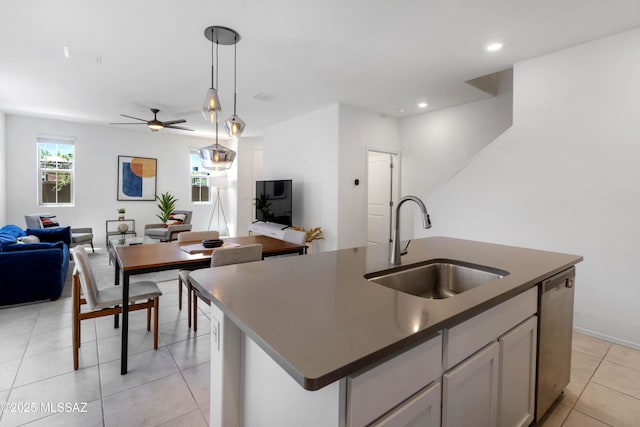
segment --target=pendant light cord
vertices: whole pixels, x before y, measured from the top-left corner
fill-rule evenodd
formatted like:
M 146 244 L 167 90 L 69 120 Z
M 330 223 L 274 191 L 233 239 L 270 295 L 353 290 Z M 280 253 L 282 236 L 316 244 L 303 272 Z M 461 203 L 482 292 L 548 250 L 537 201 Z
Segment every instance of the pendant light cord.
M 218 77 L 219 73 L 218 71 L 218 67 L 219 59 L 218 61 L 219 45 L 219 41 L 217 37 L 218 33 L 216 31 L 216 47 L 215 54 L 216 52 L 215 59 L 215 69 L 216 67 L 215 79 L 216 89 L 218 85 Z M 218 137 L 219 119 L 219 115 L 216 111 L 215 115 L 216 119 L 215 121 L 216 125 L 216 148 L 218 145 Z M 213 32 L 214 30 L 212 28 L 212 56 L 213 54 Z
M 213 90 L 214 86 L 214 65 L 213 46 L 213 27 L 211 30 L 212 35 L 211 33 L 211 87 Z
M 237 83 L 237 42 L 238 44 L 237 35 L 233 38 L 235 39 L 234 48 L 234 113 L 233 111 L 234 116 L 236 115 L 237 93 L 236 87 Z

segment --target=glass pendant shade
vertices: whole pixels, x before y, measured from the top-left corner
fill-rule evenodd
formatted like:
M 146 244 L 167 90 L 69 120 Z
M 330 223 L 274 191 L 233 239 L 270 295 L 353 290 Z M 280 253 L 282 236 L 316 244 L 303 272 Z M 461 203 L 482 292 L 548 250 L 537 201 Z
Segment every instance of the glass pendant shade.
M 229 169 L 231 167 L 236 156 L 236 152 L 217 143 L 203 148 L 199 150 L 201 161 L 204 168 L 214 171 L 220 171 Z
M 230 137 L 240 137 L 245 128 L 245 123 L 238 115 L 234 114 L 225 121 L 224 124 L 227 132 Z
M 202 114 L 205 119 L 211 123 L 216 123 L 217 115 L 222 111 L 220 102 L 216 88 L 209 88 L 204 101 L 202 110 Z

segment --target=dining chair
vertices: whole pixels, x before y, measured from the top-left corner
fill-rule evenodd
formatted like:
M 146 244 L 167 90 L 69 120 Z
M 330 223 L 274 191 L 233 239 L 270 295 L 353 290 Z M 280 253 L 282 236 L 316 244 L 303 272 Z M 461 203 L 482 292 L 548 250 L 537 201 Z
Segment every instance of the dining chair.
M 253 244 L 251 245 L 232 247 L 223 247 L 215 249 L 212 254 L 210 267 L 217 267 L 227 265 L 244 263 L 262 260 L 262 244 Z M 205 296 L 195 287 L 188 281 L 187 288 L 188 295 L 193 293 L 193 326 L 194 332 L 197 331 L 197 302 L 198 298 L 202 299 L 209 306 L 211 301 Z
M 72 337 L 74 370 L 78 370 L 78 350 L 81 344 L 80 325 L 82 320 L 118 314 L 122 312 L 122 287 L 113 285 L 106 287 L 98 288 L 93 271 L 89 262 L 87 253 L 83 245 L 71 249 L 75 265 L 72 280 Z M 150 330 L 152 307 L 154 314 L 154 349 L 158 349 L 158 320 L 159 298 L 162 294 L 156 283 L 152 281 L 139 281 L 130 284 L 129 301 L 129 311 L 147 309 L 147 330 Z M 90 311 L 81 312 L 81 304 L 88 304 Z M 146 302 L 134 303 L 141 300 Z M 81 290 L 84 297 L 80 296 Z
M 178 234 L 178 243 L 193 242 L 201 242 L 204 240 L 210 240 L 219 239 L 219 232 L 214 230 L 210 231 L 186 231 Z M 178 273 L 179 304 L 179 311 L 182 307 L 182 289 L 183 283 L 187 286 L 189 272 L 194 270 L 185 269 L 181 269 Z M 190 293 L 189 296 L 189 311 L 190 309 Z M 190 311 L 189 313 L 189 328 L 190 326 Z

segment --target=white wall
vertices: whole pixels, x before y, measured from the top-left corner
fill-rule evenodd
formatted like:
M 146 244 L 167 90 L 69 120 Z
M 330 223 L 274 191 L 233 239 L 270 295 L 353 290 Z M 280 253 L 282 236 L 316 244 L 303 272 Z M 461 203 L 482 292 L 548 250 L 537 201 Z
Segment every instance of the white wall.
M 6 182 L 6 167 L 7 163 L 6 150 L 6 140 L 5 129 L 6 125 L 5 120 L 5 114 L 0 110 L 0 226 L 1 226 L 7 223 L 7 198 L 6 193 L 7 189 Z
M 434 227 L 429 233 L 418 229 L 418 235 L 437 234 L 504 243 L 583 255 L 586 260 L 578 266 L 575 308 L 575 326 L 580 330 L 640 348 L 640 289 L 636 267 L 640 234 L 638 219 L 640 215 L 640 119 L 640 30 L 634 30 L 516 64 L 514 68 L 514 126 L 485 149 L 454 177 L 431 193 L 422 190 L 421 195 L 429 200 Z M 415 184 L 425 178 L 415 173 L 406 178 Z
M 238 197 L 237 202 L 237 236 L 248 235 L 248 225 L 254 216 L 254 208 L 253 194 L 255 190 L 254 177 L 253 174 L 254 170 L 255 150 L 262 152 L 263 143 L 261 138 L 241 138 L 238 143 L 237 160 L 238 175 L 237 188 Z M 262 179 L 262 175 L 260 177 L 255 179 Z
M 335 104 L 273 125 L 265 130 L 263 141 L 264 147 L 264 179 L 293 179 L 293 223 L 306 229 L 321 226 L 326 240 L 318 241 L 317 250 L 332 250 L 338 247 L 338 201 L 337 188 L 338 170 L 339 106 Z
M 367 203 L 367 148 L 395 152 L 399 151 L 399 120 L 340 104 L 335 104 L 272 126 L 264 134 L 264 179 L 293 179 L 294 189 L 294 224 L 307 228 L 322 227 L 325 240 L 314 242 L 314 251 L 330 250 L 366 245 Z M 355 179 L 360 179 L 360 185 L 353 184 Z
M 338 238 L 337 249 L 367 245 L 367 205 L 368 149 L 398 153 L 400 148 L 400 142 L 399 135 L 400 123 L 398 119 L 340 104 L 339 109 L 339 143 L 338 192 Z M 357 187 L 354 183 L 355 179 L 359 179 L 360 183 Z
M 115 126 L 102 126 L 13 115 L 6 115 L 6 147 L 7 215 L 5 223 L 12 223 L 24 227 L 24 215 L 28 213 L 49 212 L 57 215 L 62 223 L 74 226 L 92 226 L 97 243 L 104 243 L 105 220 L 117 218 L 117 208 L 122 207 L 126 209 L 126 217 L 136 219 L 136 230 L 142 235 L 145 223 L 158 223 L 156 202 L 147 201 L 143 202 L 117 201 L 116 193 L 117 179 L 117 155 L 127 155 L 158 158 L 157 193 L 169 191 L 179 199 L 177 205 L 179 209 L 193 210 L 193 230 L 206 230 L 211 212 L 211 204 L 197 205 L 190 203 L 189 162 L 189 148 L 200 148 L 212 144 L 211 140 L 168 131 L 155 133 L 126 130 Z M 42 135 L 75 137 L 76 172 L 75 179 L 75 207 L 37 207 L 37 136 Z M 224 199 L 226 212 L 232 215 L 230 222 L 235 224 L 236 206 L 235 186 L 228 190 Z M 235 168 L 229 172 L 232 177 L 232 186 L 236 184 Z
M 511 69 L 498 73 L 498 95 L 487 99 L 402 119 L 400 130 L 400 138 L 402 142 L 402 185 L 404 194 L 429 193 L 443 183 L 473 157 L 512 125 L 513 73 Z
M 432 204 L 427 195 L 451 177 L 477 154 L 512 125 L 513 99 L 513 71 L 510 69 L 497 73 L 497 96 L 483 100 L 401 119 L 400 136 L 402 151 L 401 195 L 416 195 L 422 198 L 431 214 Z M 409 203 L 401 209 L 401 239 L 406 240 L 415 237 L 414 227 L 410 226 L 417 220 L 418 227 L 422 230 L 421 220 L 417 217 L 418 209 L 414 204 Z M 431 216 L 432 222 L 436 225 L 441 219 Z M 433 228 L 426 235 L 434 235 Z

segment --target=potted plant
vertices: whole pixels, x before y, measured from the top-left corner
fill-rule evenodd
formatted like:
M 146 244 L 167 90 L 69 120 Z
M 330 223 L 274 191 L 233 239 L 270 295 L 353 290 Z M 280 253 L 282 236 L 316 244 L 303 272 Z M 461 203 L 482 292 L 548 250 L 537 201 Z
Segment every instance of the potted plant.
M 170 215 L 175 208 L 178 199 L 176 198 L 168 192 L 166 192 L 156 196 L 156 200 L 159 202 L 157 206 L 162 213 L 156 216 L 165 224 L 168 220 Z
M 304 227 L 297 227 L 295 226 L 291 228 L 294 230 L 301 231 L 306 233 L 307 252 L 310 253 L 312 252 L 312 248 L 311 243 L 316 240 L 322 240 L 324 239 L 322 231 L 320 227 L 313 228 L 305 231 Z
M 123 208 L 119 208 L 117 211 L 119 215 L 118 216 L 118 220 L 122 220 L 121 221 L 125 219 L 125 209 Z

